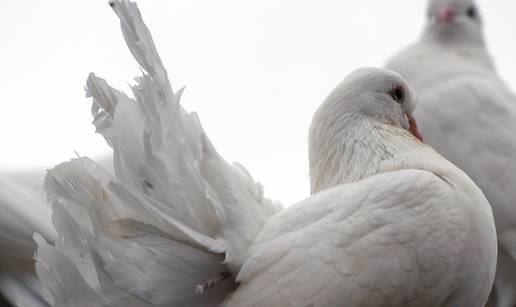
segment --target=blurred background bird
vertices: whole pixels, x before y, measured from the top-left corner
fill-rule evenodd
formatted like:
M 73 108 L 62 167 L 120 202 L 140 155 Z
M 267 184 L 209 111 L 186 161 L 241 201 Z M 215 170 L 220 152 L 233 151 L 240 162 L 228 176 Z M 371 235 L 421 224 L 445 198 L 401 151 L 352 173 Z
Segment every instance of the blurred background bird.
M 430 0 L 427 10 L 427 22 L 422 36 L 418 42 L 402 51 L 389 61 L 387 67 L 400 73 L 414 86 L 418 94 L 419 102 L 416 113 L 420 129 L 425 137 L 425 141 L 470 175 L 481 188 L 490 202 L 495 216 L 499 242 L 497 275 L 493 295 L 493 299 L 498 307 L 513 307 L 516 303 L 516 97 L 512 91 L 499 76 L 485 40 L 483 27 L 484 21 L 481 8 L 473 0 Z

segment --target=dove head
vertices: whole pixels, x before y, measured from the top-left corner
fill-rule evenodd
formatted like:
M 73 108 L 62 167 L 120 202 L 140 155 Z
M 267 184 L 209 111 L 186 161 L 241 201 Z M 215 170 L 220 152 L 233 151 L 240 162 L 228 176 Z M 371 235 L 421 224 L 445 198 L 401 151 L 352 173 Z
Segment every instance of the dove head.
M 428 8 L 427 19 L 427 25 L 424 34 L 424 38 L 434 40 L 446 44 L 453 44 L 477 46 L 483 46 L 484 42 L 482 30 L 482 19 L 477 4 L 472 0 L 430 0 Z
M 363 68 L 355 71 L 345 78 L 343 82 L 332 92 L 318 110 L 314 117 L 314 121 L 325 121 L 329 120 L 337 121 L 341 118 L 356 117 L 363 117 L 379 122 L 408 130 L 417 138 L 421 140 L 421 136 L 418 131 L 415 121 L 412 115 L 416 102 L 413 91 L 405 80 L 398 74 L 392 71 L 376 68 Z
M 362 68 L 351 73 L 328 97 L 319 108 L 313 118 L 309 134 L 309 151 L 310 173 L 312 193 L 343 183 L 361 179 L 376 172 L 382 159 L 396 155 L 407 144 L 421 143 L 417 139 L 422 140 L 412 113 L 415 107 L 415 95 L 405 80 L 395 72 L 374 68 Z

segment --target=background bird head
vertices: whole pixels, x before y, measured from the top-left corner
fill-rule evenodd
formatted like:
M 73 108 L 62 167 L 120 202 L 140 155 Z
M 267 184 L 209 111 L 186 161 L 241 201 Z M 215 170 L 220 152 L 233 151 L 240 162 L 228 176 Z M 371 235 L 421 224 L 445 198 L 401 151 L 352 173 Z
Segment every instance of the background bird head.
M 484 46 L 484 41 L 482 27 L 482 20 L 479 8 L 473 0 L 430 0 L 427 15 L 427 23 L 424 34 L 425 39 L 435 40 L 441 43 L 450 44 L 457 44 L 477 46 Z

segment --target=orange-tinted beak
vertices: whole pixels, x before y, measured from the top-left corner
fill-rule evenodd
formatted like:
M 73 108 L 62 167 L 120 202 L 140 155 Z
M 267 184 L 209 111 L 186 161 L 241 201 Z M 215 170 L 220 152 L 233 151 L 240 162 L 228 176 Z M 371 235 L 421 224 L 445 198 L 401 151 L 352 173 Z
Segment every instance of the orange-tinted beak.
M 422 142 L 423 142 L 423 137 L 419 131 L 417 125 L 415 118 L 410 114 L 407 114 L 407 115 L 409 122 L 410 127 L 409 130 L 414 136 Z

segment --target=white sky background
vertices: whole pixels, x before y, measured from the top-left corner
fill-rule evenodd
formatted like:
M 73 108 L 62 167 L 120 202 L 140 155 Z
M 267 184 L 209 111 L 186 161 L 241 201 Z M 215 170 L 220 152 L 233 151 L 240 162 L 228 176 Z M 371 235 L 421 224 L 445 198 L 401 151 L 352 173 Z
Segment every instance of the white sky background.
M 363 66 L 381 66 L 392 54 L 417 39 L 422 29 L 426 8 L 426 0 L 321 0 L 317 1 L 287 0 L 244 1 L 240 0 L 146 0 L 138 2 L 144 18 L 151 31 L 175 89 L 187 85 L 182 104 L 189 111 L 198 111 L 204 128 L 219 151 L 227 160 L 241 162 L 264 187 L 267 195 L 288 205 L 309 195 L 307 151 L 307 134 L 313 112 L 335 86 L 353 69 Z M 90 101 L 84 97 L 84 83 L 89 72 L 93 71 L 116 87 L 128 90 L 127 83 L 140 72 L 123 41 L 117 18 L 104 0 L 75 1 L 63 0 L 43 1 L 35 0 L 15 1 L 0 2 L 0 92 L 1 106 L 0 129 L 0 169 L 48 168 L 74 156 L 74 150 L 83 155 L 96 156 L 108 150 L 101 136 L 95 134 L 91 124 Z M 516 1 L 499 0 L 479 1 L 485 18 L 487 39 L 501 74 L 510 85 L 516 86 L 516 18 Z

